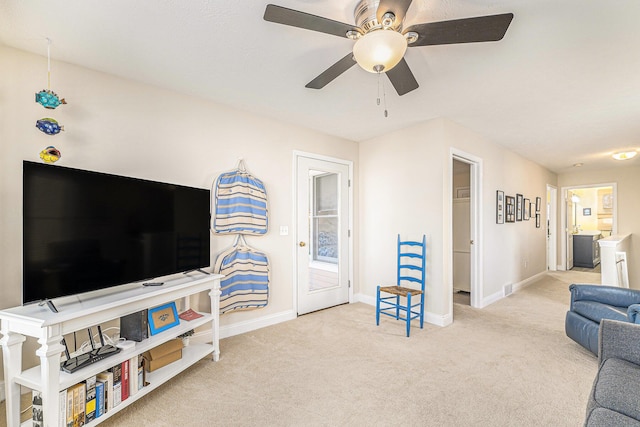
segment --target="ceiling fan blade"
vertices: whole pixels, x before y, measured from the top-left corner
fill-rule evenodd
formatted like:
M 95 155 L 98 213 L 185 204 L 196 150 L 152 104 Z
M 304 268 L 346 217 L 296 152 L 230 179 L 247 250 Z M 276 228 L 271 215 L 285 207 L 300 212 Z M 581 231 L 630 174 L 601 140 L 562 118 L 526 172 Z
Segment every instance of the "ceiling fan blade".
M 347 38 L 346 33 L 351 30 L 361 32 L 358 27 L 311 14 L 271 4 L 268 4 L 265 11 L 264 20 L 271 22 L 282 24 L 343 37 Z
M 502 40 L 513 18 L 512 12 L 504 14 L 485 16 L 454 20 L 430 23 L 426 23 L 413 25 L 403 31 L 403 33 L 412 32 L 416 32 L 419 36 L 417 40 L 413 43 L 409 44 L 409 47 L 433 45 L 438 45 L 464 43 L 494 41 Z
M 351 52 L 330 67 L 305 86 L 305 87 L 310 88 L 317 89 L 321 89 L 340 75 L 356 64 L 356 62 L 353 57 L 353 55 Z
M 382 23 L 383 15 L 388 12 L 392 13 L 396 16 L 395 22 L 400 23 L 403 21 L 407 11 L 413 0 L 381 0 L 378 7 L 376 14 L 377 19 L 379 23 Z
M 404 58 L 397 64 L 397 65 L 385 73 L 396 90 L 399 96 L 403 95 L 418 88 L 419 86 L 407 63 Z

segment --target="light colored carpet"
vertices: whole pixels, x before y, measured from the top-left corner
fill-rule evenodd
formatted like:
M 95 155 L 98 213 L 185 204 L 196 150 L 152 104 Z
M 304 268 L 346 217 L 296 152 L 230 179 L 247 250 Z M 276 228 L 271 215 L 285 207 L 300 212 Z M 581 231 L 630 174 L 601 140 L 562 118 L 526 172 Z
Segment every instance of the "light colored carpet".
M 222 340 L 220 362 L 201 361 L 181 375 L 103 423 L 104 427 L 119 426 L 171 426 L 182 425 L 205 426 L 384 426 L 395 425 L 428 426 L 579 426 L 583 423 L 587 399 L 597 367 L 597 359 L 564 334 L 564 317 L 569 304 L 568 283 L 597 283 L 600 275 L 580 272 L 559 272 L 549 274 L 543 279 L 482 310 L 454 304 L 454 324 L 445 328 L 428 325 L 422 330 L 413 327 L 410 339 L 405 337 L 403 323 L 386 317 L 376 328 L 374 308 L 360 303 L 341 306 L 300 317 L 295 320 Z

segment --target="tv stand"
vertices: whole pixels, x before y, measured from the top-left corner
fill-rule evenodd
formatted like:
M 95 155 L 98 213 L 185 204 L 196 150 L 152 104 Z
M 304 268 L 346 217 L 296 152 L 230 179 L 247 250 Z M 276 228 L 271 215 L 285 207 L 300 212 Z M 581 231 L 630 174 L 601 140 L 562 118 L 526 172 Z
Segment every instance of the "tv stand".
M 175 338 L 179 335 L 200 326 L 210 325 L 209 343 L 194 343 L 184 348 L 182 358 L 147 375 L 148 385 L 100 417 L 86 424 L 87 427 L 92 427 L 104 421 L 210 354 L 215 362 L 219 360 L 219 303 L 221 275 L 211 274 L 204 277 L 193 278 L 183 276 L 167 282 L 161 287 L 143 287 L 134 283 L 81 294 L 82 298 L 72 296 L 55 299 L 60 310 L 59 314 L 36 304 L 0 310 L 1 334 L 0 344 L 3 352 L 6 399 L 7 426 L 20 426 L 20 386 L 42 392 L 44 427 L 58 427 L 59 393 L 68 388 L 133 357 Z M 211 302 L 211 312 L 201 312 L 202 317 L 189 321 L 180 320 L 180 324 L 150 337 L 109 357 L 99 360 L 71 373 L 60 371 L 61 354 L 66 350 L 62 342 L 64 335 L 95 326 L 126 315 L 173 301 L 181 301 L 182 309 L 189 309 L 189 296 L 207 291 Z M 22 364 L 23 345 L 27 336 L 37 338 L 40 346 L 35 352 L 40 359 L 40 365 L 23 371 Z

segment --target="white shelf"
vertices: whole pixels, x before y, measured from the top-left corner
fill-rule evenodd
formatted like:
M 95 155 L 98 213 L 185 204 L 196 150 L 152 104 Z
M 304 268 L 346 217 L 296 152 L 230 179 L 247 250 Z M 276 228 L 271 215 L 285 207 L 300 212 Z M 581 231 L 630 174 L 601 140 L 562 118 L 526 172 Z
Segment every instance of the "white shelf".
M 159 288 L 143 287 L 139 285 L 127 285 L 56 300 L 60 313 L 53 313 L 46 308 L 33 305 L 0 310 L 1 330 L 5 369 L 5 383 L 7 415 L 7 425 L 20 425 L 20 385 L 42 392 L 44 420 L 46 427 L 58 427 L 58 393 L 120 363 L 166 342 L 187 331 L 207 324 L 211 324 L 211 344 L 193 344 L 183 349 L 182 358 L 147 375 L 148 386 L 138 391 L 115 408 L 87 425 L 95 426 L 131 404 L 208 355 L 216 362 L 219 357 L 219 300 L 221 275 L 209 275 L 205 277 L 182 277 Z M 200 313 L 202 317 L 189 321 L 180 320 L 179 325 L 145 339 L 134 346 L 70 374 L 60 371 L 60 356 L 64 349 L 60 342 L 65 334 L 97 325 L 128 314 L 177 300 L 187 301 L 190 295 L 207 291 L 211 300 L 211 313 Z M 40 359 L 40 366 L 22 371 L 22 346 L 26 336 L 36 337 L 41 347 L 36 352 Z M 28 421 L 24 426 L 30 426 L 32 421 Z
M 79 370 L 73 373 L 60 372 L 60 384 L 59 391 L 63 390 L 101 372 L 105 371 L 121 362 L 129 359 L 135 355 L 140 354 L 157 346 L 187 331 L 212 321 L 213 315 L 206 313 L 201 313 L 203 317 L 189 321 L 180 320 L 180 324 L 174 327 L 152 336 L 136 344 L 133 348 L 121 351 L 113 356 L 107 358 Z M 41 371 L 39 365 L 23 372 L 15 377 L 15 381 L 19 384 L 34 390 L 41 391 Z

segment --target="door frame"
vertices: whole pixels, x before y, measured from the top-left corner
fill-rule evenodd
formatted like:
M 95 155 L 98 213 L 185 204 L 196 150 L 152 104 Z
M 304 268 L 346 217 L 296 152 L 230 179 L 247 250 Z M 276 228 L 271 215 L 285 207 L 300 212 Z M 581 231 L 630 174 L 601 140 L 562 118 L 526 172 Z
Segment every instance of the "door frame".
M 453 225 L 452 217 L 453 209 L 453 159 L 470 165 L 470 239 L 474 242 L 471 246 L 470 263 L 470 272 L 471 306 L 475 308 L 483 308 L 483 277 L 482 268 L 483 264 L 482 201 L 483 160 L 474 155 L 452 147 L 450 151 L 448 181 L 448 203 L 449 217 L 448 236 L 450 244 L 447 256 L 449 261 L 449 271 L 446 290 L 449 300 L 449 310 L 451 321 L 453 321 Z
M 557 187 L 547 184 L 547 204 L 548 210 L 547 222 L 548 220 L 547 229 L 548 238 L 547 249 L 547 270 L 551 271 L 555 271 L 558 269 L 557 256 L 557 238 L 558 234 L 557 219 L 557 205 L 558 195 Z
M 559 195 L 561 212 L 560 215 L 560 222 L 559 235 L 562 236 L 561 241 L 561 263 L 558 267 L 562 270 L 567 270 L 567 258 L 568 254 L 567 249 L 567 243 L 569 232 L 567 225 L 567 191 L 574 189 L 594 188 L 605 187 L 612 187 L 613 197 L 613 215 L 612 235 L 617 234 L 617 211 L 618 213 L 617 204 L 618 199 L 617 192 L 617 183 L 613 182 L 614 183 L 604 183 L 581 185 L 569 185 L 561 187 L 561 190 Z
M 298 261 L 297 239 L 299 232 L 297 225 L 298 215 L 297 177 L 298 173 L 298 159 L 301 157 L 344 165 L 348 167 L 348 207 L 349 211 L 348 216 L 348 273 L 348 304 L 353 303 L 354 288 L 353 271 L 354 273 L 353 252 L 353 244 L 354 240 L 353 223 L 354 214 L 353 205 L 353 189 L 354 185 L 353 174 L 353 161 L 307 152 L 297 150 L 293 150 L 292 185 L 292 206 L 293 232 L 290 236 L 289 240 L 293 250 L 292 283 L 292 302 L 295 316 L 298 317 Z

